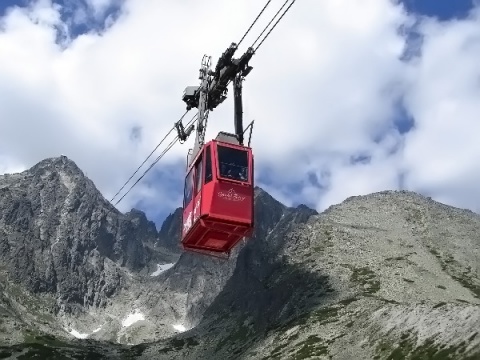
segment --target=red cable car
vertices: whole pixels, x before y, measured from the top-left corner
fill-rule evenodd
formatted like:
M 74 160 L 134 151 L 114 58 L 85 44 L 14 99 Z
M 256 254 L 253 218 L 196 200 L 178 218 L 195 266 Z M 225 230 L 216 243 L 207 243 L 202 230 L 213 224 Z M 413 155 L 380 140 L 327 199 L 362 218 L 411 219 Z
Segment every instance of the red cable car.
M 229 134 L 221 132 L 215 139 L 203 145 L 188 169 L 185 182 L 182 229 L 182 247 L 187 250 L 221 256 L 228 255 L 233 247 L 244 237 L 250 236 L 253 230 L 254 208 L 254 193 L 253 156 L 251 147 L 239 145 L 235 138 Z
M 233 42 L 220 58 L 214 71 L 211 70 L 211 58 L 204 55 L 200 72 L 201 86 L 187 86 L 182 99 L 187 105 L 187 111 L 193 108 L 198 108 L 195 145 L 187 157 L 187 173 L 185 181 L 181 241 L 183 249 L 224 258 L 229 256 L 230 252 L 241 239 L 252 235 L 254 223 L 254 193 L 253 156 L 250 144 L 253 126 L 253 121 L 243 130 L 242 81 L 253 68 L 247 64 L 254 53 L 254 49 L 250 47 L 240 59 L 234 59 L 233 55 L 238 46 Z M 234 122 L 235 134 L 220 132 L 214 140 L 204 143 L 208 113 L 225 100 L 227 92 L 227 85 L 233 81 L 234 95 Z M 175 125 L 181 142 L 186 140 L 196 126 L 191 125 L 185 130 L 181 119 Z M 250 127 L 248 146 L 243 145 L 244 133 Z
M 193 151 L 187 155 L 187 175 L 185 180 L 181 242 L 184 249 L 221 257 L 228 256 L 237 243 L 243 238 L 251 236 L 254 225 L 254 166 L 252 150 L 250 146 L 253 124 L 253 120 L 246 128 L 250 127 L 250 138 L 247 146 L 243 145 L 245 131 L 243 127 L 242 82 L 253 69 L 248 63 L 259 47 L 295 1 L 293 1 L 257 46 L 252 48 L 260 38 L 239 58 L 232 58 L 238 47 L 237 43 L 232 43 L 220 57 L 214 70 L 211 69 L 211 56 L 204 55 L 199 73 L 200 86 L 189 86 L 185 89 L 182 99 L 187 104 L 187 111 L 175 125 L 177 132 L 176 141 L 185 142 L 196 127 L 196 137 Z M 232 81 L 234 92 L 234 120 L 235 134 L 220 132 L 216 139 L 204 143 L 208 114 L 227 98 L 228 86 Z M 182 122 L 183 117 L 193 108 L 198 108 L 197 126 L 190 124 L 185 128 Z M 256 19 L 239 42 L 241 43 L 256 21 Z M 157 162 L 173 144 L 173 143 L 154 161 Z M 267 3 L 259 15 L 264 11 Z

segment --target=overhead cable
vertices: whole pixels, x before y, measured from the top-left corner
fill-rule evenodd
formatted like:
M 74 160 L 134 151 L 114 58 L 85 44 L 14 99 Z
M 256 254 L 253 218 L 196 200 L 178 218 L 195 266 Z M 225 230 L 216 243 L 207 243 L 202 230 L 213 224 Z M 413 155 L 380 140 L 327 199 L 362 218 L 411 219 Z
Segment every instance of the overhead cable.
M 178 134 L 170 143 L 165 149 L 154 161 L 147 169 L 137 180 L 129 189 L 114 205 L 116 206 L 133 188 L 153 167 L 175 144 L 179 139 Z M 187 127 L 193 123 L 198 114 L 197 114 L 188 122 Z
M 254 51 L 256 52 L 270 34 L 272 31 L 283 17 L 288 11 L 295 2 L 297 0 L 293 0 L 287 8 L 269 31 L 265 36 L 260 43 L 255 49 Z M 263 33 L 268 27 L 270 24 L 276 17 L 281 10 L 290 0 L 287 0 L 277 13 L 272 19 L 268 25 L 267 25 L 262 33 L 257 39 L 252 46 L 253 47 Z
M 113 201 L 115 197 L 119 194 L 128 183 L 135 175 L 146 162 L 153 154 L 158 148 L 165 140 L 175 128 L 174 126 L 157 145 L 150 154 L 142 163 L 137 169 L 125 183 L 118 191 L 113 197 L 110 201 Z M 183 119 L 188 112 L 188 109 L 180 119 L 180 121 Z
M 259 18 L 271 1 L 272 0 L 268 0 L 266 4 L 257 16 L 256 18 L 250 26 L 246 32 L 238 43 L 237 46 L 239 46 L 251 29 Z

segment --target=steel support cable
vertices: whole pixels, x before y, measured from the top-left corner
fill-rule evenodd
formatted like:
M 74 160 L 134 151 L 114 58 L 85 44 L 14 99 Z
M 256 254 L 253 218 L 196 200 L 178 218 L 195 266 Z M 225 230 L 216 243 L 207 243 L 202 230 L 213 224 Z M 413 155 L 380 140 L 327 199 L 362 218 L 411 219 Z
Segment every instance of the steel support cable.
M 293 0 L 291 3 L 283 13 L 273 26 L 265 36 L 260 43 L 255 49 L 255 53 L 258 49 L 263 43 L 272 31 L 283 17 L 288 11 L 295 2 L 297 0 Z M 277 13 L 272 20 L 276 17 L 281 10 L 286 4 L 286 3 L 291 0 L 287 0 L 282 7 Z M 257 39 L 253 45 L 252 46 L 253 48 L 254 44 L 258 41 L 258 37 Z M 266 29 L 269 25 L 268 24 L 264 31 L 266 30 Z M 260 38 L 261 34 L 259 37 Z
M 266 26 L 260 34 L 255 41 L 251 46 L 252 47 L 254 47 L 257 42 L 268 28 L 272 22 L 273 22 L 280 12 L 286 5 L 290 0 L 286 0 L 284 4 L 282 6 L 277 12 L 275 15 Z
M 130 192 L 133 188 L 147 173 L 166 153 L 179 139 L 178 134 L 167 147 L 147 169 L 137 180 L 129 189 L 115 204 L 115 206 Z
M 140 169 L 153 154 L 158 148 L 165 140 L 175 128 L 174 126 L 157 145 L 149 155 L 136 170 L 131 176 L 113 197 L 110 201 L 110 202 L 114 200 L 115 198 L 123 189 L 130 181 Z M 188 112 L 188 110 L 187 110 L 180 119 L 179 121 L 182 121 L 185 116 Z
M 175 144 L 179 139 L 178 134 L 170 143 L 165 149 L 154 161 L 129 189 L 114 205 L 116 206 L 133 188 L 153 167 Z M 195 119 L 198 115 L 197 113 L 189 122 L 187 125 L 187 127 L 191 124 L 192 124 Z
M 237 45 L 238 47 L 252 28 L 256 22 L 262 14 L 271 1 L 272 0 L 268 0 L 266 4 L 257 16 L 256 18 L 250 26 Z

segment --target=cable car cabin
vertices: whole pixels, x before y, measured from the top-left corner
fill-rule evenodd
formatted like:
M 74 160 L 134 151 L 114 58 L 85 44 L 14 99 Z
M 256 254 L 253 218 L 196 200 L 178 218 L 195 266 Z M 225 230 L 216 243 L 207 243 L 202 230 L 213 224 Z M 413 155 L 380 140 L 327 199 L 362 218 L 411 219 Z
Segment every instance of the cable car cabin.
M 199 252 L 221 257 L 228 257 L 231 251 L 242 238 L 250 236 L 253 232 L 254 220 L 253 154 L 251 148 L 240 145 L 232 135 L 221 132 L 217 138 L 203 145 L 188 169 L 185 183 L 183 208 L 182 245 L 185 250 Z

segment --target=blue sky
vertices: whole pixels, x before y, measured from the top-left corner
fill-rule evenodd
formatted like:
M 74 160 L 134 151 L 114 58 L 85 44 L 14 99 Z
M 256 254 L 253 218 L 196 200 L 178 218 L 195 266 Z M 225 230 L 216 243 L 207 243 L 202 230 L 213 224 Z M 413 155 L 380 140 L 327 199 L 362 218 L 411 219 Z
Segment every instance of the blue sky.
M 473 0 L 402 0 L 403 3 L 409 11 L 426 16 L 435 17 L 441 20 L 448 20 L 454 18 L 463 18 L 467 16 L 469 12 L 473 7 Z
M 69 25 L 69 29 L 73 38 L 93 30 L 99 31 L 103 29 L 105 25 L 105 20 L 110 17 L 115 20 L 120 11 L 123 0 L 101 1 L 99 3 L 109 3 L 96 16 L 92 3 L 95 3 L 95 0 L 91 1 L 79 0 L 56 0 L 52 2 L 61 6 L 62 8 L 62 17 Z M 2 0 L 0 3 L 0 14 L 4 14 L 7 9 L 16 6 L 24 7 L 33 2 L 30 0 Z M 85 16 L 79 21 L 74 18 L 81 12 Z
M 476 140 L 471 138 L 476 102 L 475 86 L 469 81 L 479 72 L 475 52 L 476 23 L 467 17 L 473 6 L 473 1 L 402 0 L 408 15 L 388 0 L 353 2 L 346 0 L 306 0 L 295 5 L 252 61 L 254 68 L 244 85 L 244 108 L 246 121 L 256 119 L 253 140 L 256 162 L 257 184 L 288 205 L 303 203 L 321 210 L 350 196 L 388 189 L 408 189 L 421 192 L 443 202 L 475 210 L 478 203 L 468 192 L 480 178 L 476 165 Z M 0 173 L 28 168 L 44 158 L 64 153 L 77 163 L 97 185 L 109 200 L 185 110 L 180 94 L 187 85 L 196 85 L 201 57 L 207 52 L 214 62 L 230 43 L 239 37 L 260 9 L 257 1 L 231 0 L 239 3 L 210 0 L 207 6 L 191 1 L 171 3 L 163 0 L 67 0 L 56 3 L 64 7 L 56 21 L 57 10 L 46 0 L 41 0 L 28 15 L 43 20 L 30 25 L 19 15 L 10 15 L 8 24 L 0 35 L 0 44 L 12 56 L 0 58 L 0 96 L 7 99 L 0 113 L 2 119 L 17 118 L 16 124 L 0 123 Z M 181 204 L 185 155 L 192 141 L 174 148 L 118 206 L 123 212 L 135 207 L 143 210 L 159 225 L 164 217 Z M 211 113 L 207 137 L 214 137 L 219 130 L 232 131 L 233 107 L 231 96 L 220 108 Z M 71 42 L 58 49 L 51 35 L 62 26 L 68 28 Z M 0 4 L 0 16 L 5 15 L 5 9 L 14 5 L 25 6 L 23 1 L 3 0 Z M 32 131 L 27 144 L 11 139 L 23 139 L 25 125 Z M 219 19 L 216 24 L 201 22 L 206 16 Z M 37 139 L 43 125 L 46 130 L 46 139 Z M 260 31 L 260 26 L 251 30 L 253 37 Z
M 452 1 L 432 0 L 401 0 L 408 10 L 417 14 L 428 16 L 437 17 L 442 20 L 447 20 L 453 18 L 462 18 L 468 15 L 468 12 L 473 8 L 473 0 L 456 0 Z M 19 6 L 23 6 L 29 2 L 29 0 L 2 0 L 0 3 L 0 13 L 4 13 L 5 9 L 15 5 Z M 82 2 L 86 6 L 85 1 L 79 0 L 69 0 L 65 1 L 54 1 L 63 6 L 68 6 L 74 3 Z M 118 9 L 118 6 L 111 6 L 104 17 L 106 17 L 117 9 Z
M 1 2 L 0 1 L 0 5 L 1 13 L 3 14 L 7 8 L 8 8 L 15 5 L 22 6 L 27 2 L 23 0 L 5 0 Z
M 473 0 L 399 0 L 403 3 L 407 10 L 413 13 L 425 16 L 435 17 L 441 20 L 448 20 L 454 18 L 463 18 L 467 16 L 469 12 L 473 7 Z M 2 0 L 0 3 L 0 14 L 3 14 L 6 9 L 12 6 L 24 6 L 32 0 Z M 88 7 L 87 3 L 83 0 L 62 0 L 60 1 L 53 1 L 67 9 L 71 9 L 80 4 L 83 6 Z M 83 33 L 93 27 L 98 26 L 98 22 L 92 22 L 87 25 L 80 25 L 74 29 L 74 33 L 77 34 Z M 116 2 L 114 1 L 104 14 L 102 21 L 108 16 L 116 13 L 119 9 L 120 1 Z

